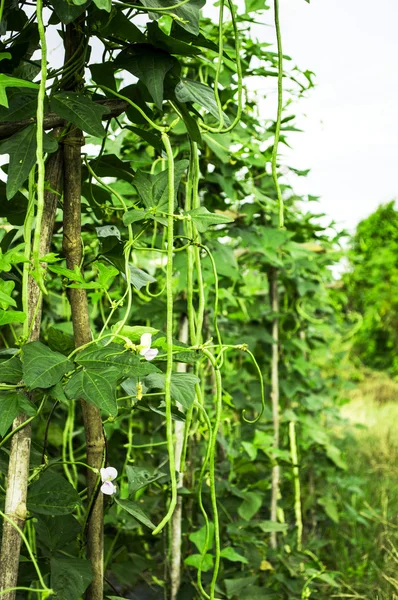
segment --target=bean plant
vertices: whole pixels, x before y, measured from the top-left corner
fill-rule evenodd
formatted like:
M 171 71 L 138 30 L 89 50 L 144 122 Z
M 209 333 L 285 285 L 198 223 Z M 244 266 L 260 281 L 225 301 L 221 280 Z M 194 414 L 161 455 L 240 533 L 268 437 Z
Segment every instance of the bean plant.
M 230 599 L 330 597 L 343 583 L 330 568 L 318 532 L 321 521 L 336 522 L 338 507 L 323 485 L 331 469 L 347 469 L 331 431 L 340 420 L 332 401 L 334 383 L 327 371 L 331 340 L 344 325 L 334 321 L 327 284 L 331 282 L 330 266 L 338 257 L 339 234 L 328 234 L 305 203 L 315 198 L 298 198 L 287 181 L 306 174 L 282 165 L 279 151 L 294 127 L 294 104 L 312 85 L 312 72 L 299 70 L 283 53 L 277 0 L 273 4 L 273 21 L 264 2 L 246 0 L 245 6 L 222 0 L 212 9 L 218 20 L 203 16 L 204 0 L 141 0 L 135 4 L 117 0 L 54 0 L 20 3 L 1 1 L 0 153 L 8 156 L 1 185 L 0 374 L 0 513 L 2 524 L 0 594 L 5 598 L 55 598 L 66 600 L 115 598 Z M 253 91 L 253 81 L 262 81 L 278 96 L 274 114 L 263 115 L 261 93 Z M 267 41 L 254 39 L 251 24 L 260 20 L 275 27 L 267 30 Z

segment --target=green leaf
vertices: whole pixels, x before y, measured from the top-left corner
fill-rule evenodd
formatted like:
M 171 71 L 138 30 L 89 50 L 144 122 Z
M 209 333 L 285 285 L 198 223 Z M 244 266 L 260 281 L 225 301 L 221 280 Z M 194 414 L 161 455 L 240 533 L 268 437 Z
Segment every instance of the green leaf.
M 284 523 L 280 523 L 272 521 L 266 520 L 262 521 L 260 521 L 255 524 L 265 533 L 278 532 L 286 532 L 288 528 L 288 525 Z
M 243 556 L 238 553 L 231 547 L 225 547 L 221 552 L 221 557 L 226 559 L 232 562 L 240 562 L 244 564 L 248 564 L 248 562 L 247 558 Z
M 201 53 L 201 50 L 193 45 L 189 44 L 165 34 L 159 27 L 158 23 L 152 22 L 147 25 L 148 39 L 153 45 L 171 54 L 175 54 L 185 56 L 197 55 Z
M 92 580 L 92 571 L 90 562 L 88 560 L 73 558 L 52 558 L 50 563 L 51 571 L 51 587 L 55 592 L 57 600 L 79 600 L 91 582 Z
M 207 110 L 217 121 L 219 118 L 219 113 L 213 89 L 197 81 L 186 79 L 182 79 L 177 85 L 175 89 L 175 94 L 178 100 L 183 103 L 196 103 Z M 224 124 L 229 126 L 230 122 L 229 119 L 225 113 L 223 113 L 224 117 Z
M 36 118 L 37 106 L 37 100 L 38 94 L 27 89 L 13 88 L 7 93 L 9 104 L 8 109 L 0 106 L 0 122 L 14 122 L 28 118 Z M 45 105 L 47 110 L 47 99 L 45 99 Z
M 202 572 L 206 572 L 212 569 L 214 564 L 214 558 L 211 554 L 207 554 L 202 558 L 202 554 L 193 554 L 184 559 L 184 564 L 195 567 L 197 569 L 201 568 Z
M 105 346 L 97 344 L 92 344 L 79 353 L 76 358 L 76 362 L 91 371 L 102 371 L 110 367 L 115 367 L 119 377 L 126 375 L 134 375 L 134 367 L 140 366 L 140 358 L 129 350 L 125 350 L 119 344 L 111 343 Z
M 110 111 L 106 106 L 97 104 L 81 93 L 65 91 L 66 92 L 60 92 L 50 98 L 51 109 L 61 117 L 77 126 L 87 133 L 96 137 L 105 137 L 105 130 L 102 124 L 102 116 Z
M 10 160 L 6 188 L 7 199 L 10 200 L 15 195 L 26 180 L 32 168 L 36 161 L 36 132 L 37 128 L 34 123 L 18 132 L 3 142 L 0 146 L 0 152 L 9 154 Z M 57 141 L 50 135 L 44 133 L 43 138 L 43 146 L 44 152 L 49 153 L 55 152 L 58 146 Z
M 67 333 L 56 327 L 52 326 L 48 329 L 47 336 L 47 341 L 49 346 L 51 350 L 62 353 L 64 355 L 69 355 L 75 348 L 73 335 Z
M 137 77 L 145 85 L 157 107 L 161 110 L 163 101 L 164 89 L 164 80 L 167 72 L 171 70 L 177 61 L 167 53 L 148 44 L 135 44 L 129 48 L 118 56 L 116 60 L 116 65 L 125 69 Z
M 147 516 L 137 503 L 130 500 L 122 499 L 115 498 L 115 502 L 137 520 L 146 526 L 151 529 L 155 529 L 154 525 Z
M 344 470 L 347 470 L 347 464 L 343 457 L 340 449 L 335 446 L 331 444 L 327 444 L 326 447 L 326 454 L 331 461 L 338 467 Z
M 195 399 L 195 385 L 200 382 L 200 379 L 195 375 L 188 373 L 173 373 L 171 380 L 171 395 L 173 399 L 181 404 L 187 410 L 191 407 Z M 144 381 L 149 390 L 151 388 L 165 389 L 165 374 L 161 373 L 154 373 L 147 376 Z
M 162 212 L 167 212 L 168 206 L 168 174 L 167 169 L 156 175 L 152 175 L 138 169 L 134 178 L 133 184 L 136 188 L 139 195 L 144 204 L 148 208 L 156 208 Z M 189 165 L 188 160 L 182 160 L 175 163 L 174 181 L 175 191 L 175 200 L 177 197 L 177 193 L 180 183 L 182 177 Z
M 15 418 L 21 413 L 21 405 L 25 400 L 25 395 L 23 392 L 7 391 L 5 392 L 0 392 L 0 436 L 3 437 L 7 432 Z
M 189 535 L 189 539 L 194 543 L 200 553 L 203 554 L 205 549 L 206 535 L 206 526 L 202 526 L 199 530 Z M 211 549 L 213 545 L 214 533 L 214 525 L 211 521 L 209 524 L 209 535 L 207 551 Z
M 214 213 L 210 213 L 204 206 L 201 207 L 197 208 L 190 211 L 186 214 L 190 215 L 193 222 L 197 228 L 200 233 L 205 232 L 212 225 L 229 223 L 234 220 L 221 214 Z
M 94 4 L 96 5 L 98 9 L 108 11 L 106 12 L 110 12 L 112 7 L 112 0 L 93 0 Z
M 172 12 L 179 17 L 179 26 L 196 36 L 199 34 L 199 29 L 200 9 L 205 5 L 205 0 L 191 0 L 182 6 L 173 9 Z M 174 0 L 142 0 L 142 3 L 145 7 L 152 8 L 154 13 L 156 12 L 156 8 L 163 8 L 176 5 L 175 4 Z M 159 14 L 163 16 L 163 12 Z M 153 19 L 156 17 L 151 15 Z
M 3 106 L 8 107 L 8 101 L 6 91 L 6 87 L 12 87 L 27 88 L 38 89 L 39 85 L 35 83 L 21 79 L 10 76 L 0 72 L 0 105 Z
M 167 474 L 160 472 L 153 474 L 145 467 L 139 467 L 127 465 L 126 472 L 128 480 L 129 488 L 129 494 L 133 494 L 140 489 L 141 489 L 163 477 Z
M 129 267 L 130 269 L 131 283 L 136 289 L 140 289 L 148 284 L 148 283 L 152 283 L 156 282 L 156 279 L 144 271 L 130 264 Z
M 142 335 L 146 333 L 149 333 L 153 335 L 158 334 L 159 330 L 152 327 L 138 326 L 132 326 L 124 325 L 120 332 L 119 332 L 122 336 L 126 337 L 130 340 L 135 343 L 139 343 Z M 117 322 L 112 328 L 113 331 L 117 330 L 121 322 Z
M 119 377 L 119 370 L 112 367 L 108 368 L 103 368 L 100 372 L 96 371 L 88 371 L 84 369 L 75 373 L 68 382 L 64 389 L 66 396 L 71 400 L 83 399 L 103 410 L 110 415 L 116 416 L 118 411 L 116 399 L 116 383 Z
M 74 367 L 74 363 L 61 354 L 52 350 L 40 342 L 32 342 L 23 346 L 22 351 L 23 378 L 24 382 L 30 389 L 41 388 L 46 389 L 58 383 L 67 372 L 72 371 Z
M 340 520 L 338 510 L 337 504 L 333 498 L 329 496 L 325 496 L 318 499 L 318 503 L 324 508 L 325 512 L 334 523 L 338 524 Z
M 0 382 L 8 384 L 17 384 L 22 380 L 23 376 L 22 369 L 22 365 L 19 356 L 14 356 L 8 360 L 0 362 Z
M 76 541 L 81 531 L 81 527 L 76 519 L 71 514 L 59 516 L 40 515 L 37 519 L 35 526 L 38 542 L 53 553 L 68 545 L 71 541 Z
M 160 136 L 153 132 L 129 125 L 124 128 L 131 131 L 144 140 L 148 144 L 157 150 L 160 155 L 164 151 L 164 147 L 162 142 Z
M 244 499 L 242 503 L 238 508 L 238 513 L 240 517 L 247 521 L 250 521 L 256 512 L 261 508 L 262 504 L 262 496 L 255 492 L 249 491 L 243 493 L 242 496 L 244 495 Z
M 147 211 L 140 209 L 133 209 L 123 214 L 123 223 L 126 225 L 146 219 L 149 217 L 149 213 Z
M 68 481 L 63 477 L 51 470 L 46 470 L 40 477 L 40 479 L 32 484 L 29 489 L 27 507 L 31 512 L 46 515 L 65 515 L 73 512 L 76 506 L 81 505 L 81 501 L 78 493 Z
M 15 300 L 10 296 L 15 286 L 14 281 L 5 281 L 0 278 L 0 306 L 2 309 L 6 309 L 10 306 L 17 306 Z
M 59 19 L 65 24 L 69 24 L 82 14 L 91 2 L 91 0 L 88 0 L 85 4 L 78 6 L 71 3 L 67 0 L 51 0 L 51 3 L 54 7 L 56 13 Z
M 26 314 L 24 312 L 18 311 L 10 311 L 12 310 L 5 311 L 1 309 L 0 310 L 0 327 L 10 323 L 22 323 L 24 322 L 26 318 Z

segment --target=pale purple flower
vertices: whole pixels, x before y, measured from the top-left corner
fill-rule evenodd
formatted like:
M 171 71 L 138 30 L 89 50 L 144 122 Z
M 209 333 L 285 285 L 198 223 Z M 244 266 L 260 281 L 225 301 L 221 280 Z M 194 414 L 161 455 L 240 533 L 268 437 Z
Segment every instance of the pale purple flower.
M 158 353 L 158 349 L 151 348 L 152 334 L 148 333 L 144 333 L 141 337 L 140 342 L 140 355 L 145 357 L 145 359 L 149 361 L 154 359 Z
M 113 467 L 109 467 L 105 468 L 101 468 L 100 471 L 101 479 L 102 483 L 101 490 L 105 495 L 112 495 L 116 493 L 117 489 L 115 485 L 111 482 L 116 478 L 118 474 L 117 470 Z

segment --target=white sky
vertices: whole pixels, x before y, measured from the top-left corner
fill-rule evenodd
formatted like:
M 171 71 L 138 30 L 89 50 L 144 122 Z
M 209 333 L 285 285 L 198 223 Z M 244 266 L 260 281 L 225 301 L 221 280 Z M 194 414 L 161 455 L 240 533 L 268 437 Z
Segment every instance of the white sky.
M 290 55 L 298 66 L 315 72 L 317 87 L 309 92 L 307 99 L 301 99 L 296 108 L 302 114 L 296 122 L 304 132 L 290 134 L 291 151 L 281 148 L 289 163 L 297 169 L 312 169 L 307 178 L 298 178 L 294 183 L 297 193 L 320 195 L 320 209 L 345 228 L 352 230 L 360 219 L 371 213 L 380 203 L 389 201 L 398 197 L 398 0 L 314 0 L 309 4 L 303 0 L 279 0 L 284 53 Z M 272 16 L 268 10 L 264 18 L 270 23 Z M 271 32 L 268 28 L 266 35 L 267 42 Z

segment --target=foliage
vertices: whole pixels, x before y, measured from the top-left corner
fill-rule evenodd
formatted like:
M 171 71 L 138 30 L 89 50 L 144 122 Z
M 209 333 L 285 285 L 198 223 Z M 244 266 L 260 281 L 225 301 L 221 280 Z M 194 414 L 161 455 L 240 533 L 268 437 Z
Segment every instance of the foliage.
M 173 536 L 170 518 L 175 504 L 183 503 L 182 574 L 179 598 L 326 598 L 340 589 L 340 577 L 329 566 L 329 554 L 319 531 L 340 521 L 338 501 L 325 485 L 333 476 L 345 481 L 346 462 L 334 439 L 334 427 L 341 421 L 334 400 L 334 380 L 326 378 L 324 366 L 331 358 L 331 340 L 343 326 L 335 316 L 327 285 L 332 281 L 330 266 L 337 260 L 339 235 L 330 236 L 286 182 L 282 182 L 285 228 L 279 229 L 278 196 L 269 166 L 276 154 L 274 118 L 259 116 L 259 97 L 249 91 L 252 77 L 277 78 L 280 60 L 267 43 L 251 39 L 250 23 L 266 5 L 247 1 L 244 13 L 229 3 L 230 20 L 224 18 L 220 4 L 221 28 L 200 15 L 201 1 L 146 0 L 137 5 L 99 0 L 88 2 L 49 1 L 48 31 L 59 32 L 67 50 L 64 65 L 48 68 L 45 107 L 53 132 L 46 134 L 33 123 L 7 134 L 0 151 L 9 156 L 7 185 L 2 187 L 2 217 L 0 301 L 1 361 L 0 468 L 4 493 L 12 440 L 20 433 L 11 422 L 21 416 L 33 427 L 25 543 L 17 585 L 49 595 L 50 588 L 66 600 L 78 600 L 96 575 L 87 550 L 95 503 L 101 482 L 98 470 L 86 456 L 88 429 L 77 400 L 99 408 L 107 444 L 101 465 L 118 469 L 118 493 L 107 500 L 105 510 L 105 596 L 168 593 L 170 545 L 162 530 Z M 47 220 L 40 193 L 54 192 L 36 178 L 37 153 L 46 152 L 47 166 L 60 149 L 67 155 L 80 141 L 79 127 L 87 136 L 82 156 L 81 259 L 70 265 L 66 227 L 66 180 L 63 194 L 59 193 L 51 246 L 44 256 L 35 251 Z M 27 10 L 6 2 L 2 22 L 6 35 L 2 50 L 11 54 L 0 65 L 6 75 L 32 81 L 41 71 L 34 54 L 40 45 L 37 21 Z M 276 444 L 269 402 L 273 322 L 279 323 L 280 444 Z M 15 94 L 7 90 L 9 108 L 1 107 L 1 122 L 8 125 L 36 115 L 37 92 L 21 86 Z M 281 123 L 281 143 L 294 128 L 289 102 L 311 86 L 311 74 L 290 66 L 283 78 L 292 89 Z M 31 341 L 33 315 L 27 292 L 32 281 L 37 282 L 44 304 L 39 340 Z M 86 298 L 92 340 L 76 346 L 81 314 L 73 314 L 73 297 Z M 271 470 L 278 463 L 282 472 L 277 520 L 270 520 Z M 182 486 L 177 487 L 174 439 L 179 425 L 183 427 Z M 269 283 L 276 276 L 280 311 L 273 312 Z M 293 431 L 298 439 L 298 462 L 293 454 Z M 98 43 L 103 51 L 101 62 L 92 50 Z M 181 341 L 185 321 L 189 330 L 188 340 Z M 89 67 L 92 84 L 84 79 L 84 68 Z M 271 548 L 272 534 L 277 534 L 278 548 Z M 135 78 L 126 86 L 126 71 Z M 158 352 L 147 361 L 147 349 Z M 34 215 L 36 232 L 30 239 Z
M 398 298 L 396 294 L 397 270 L 396 260 L 398 237 L 398 214 L 394 207 L 394 201 L 380 207 L 368 217 L 360 222 L 353 237 L 349 254 L 350 268 L 344 277 L 344 292 L 347 296 L 348 308 L 362 315 L 363 322 L 355 338 L 354 352 L 367 367 L 379 370 L 388 370 L 393 376 L 397 374 L 396 351 L 398 346 L 397 329 Z

